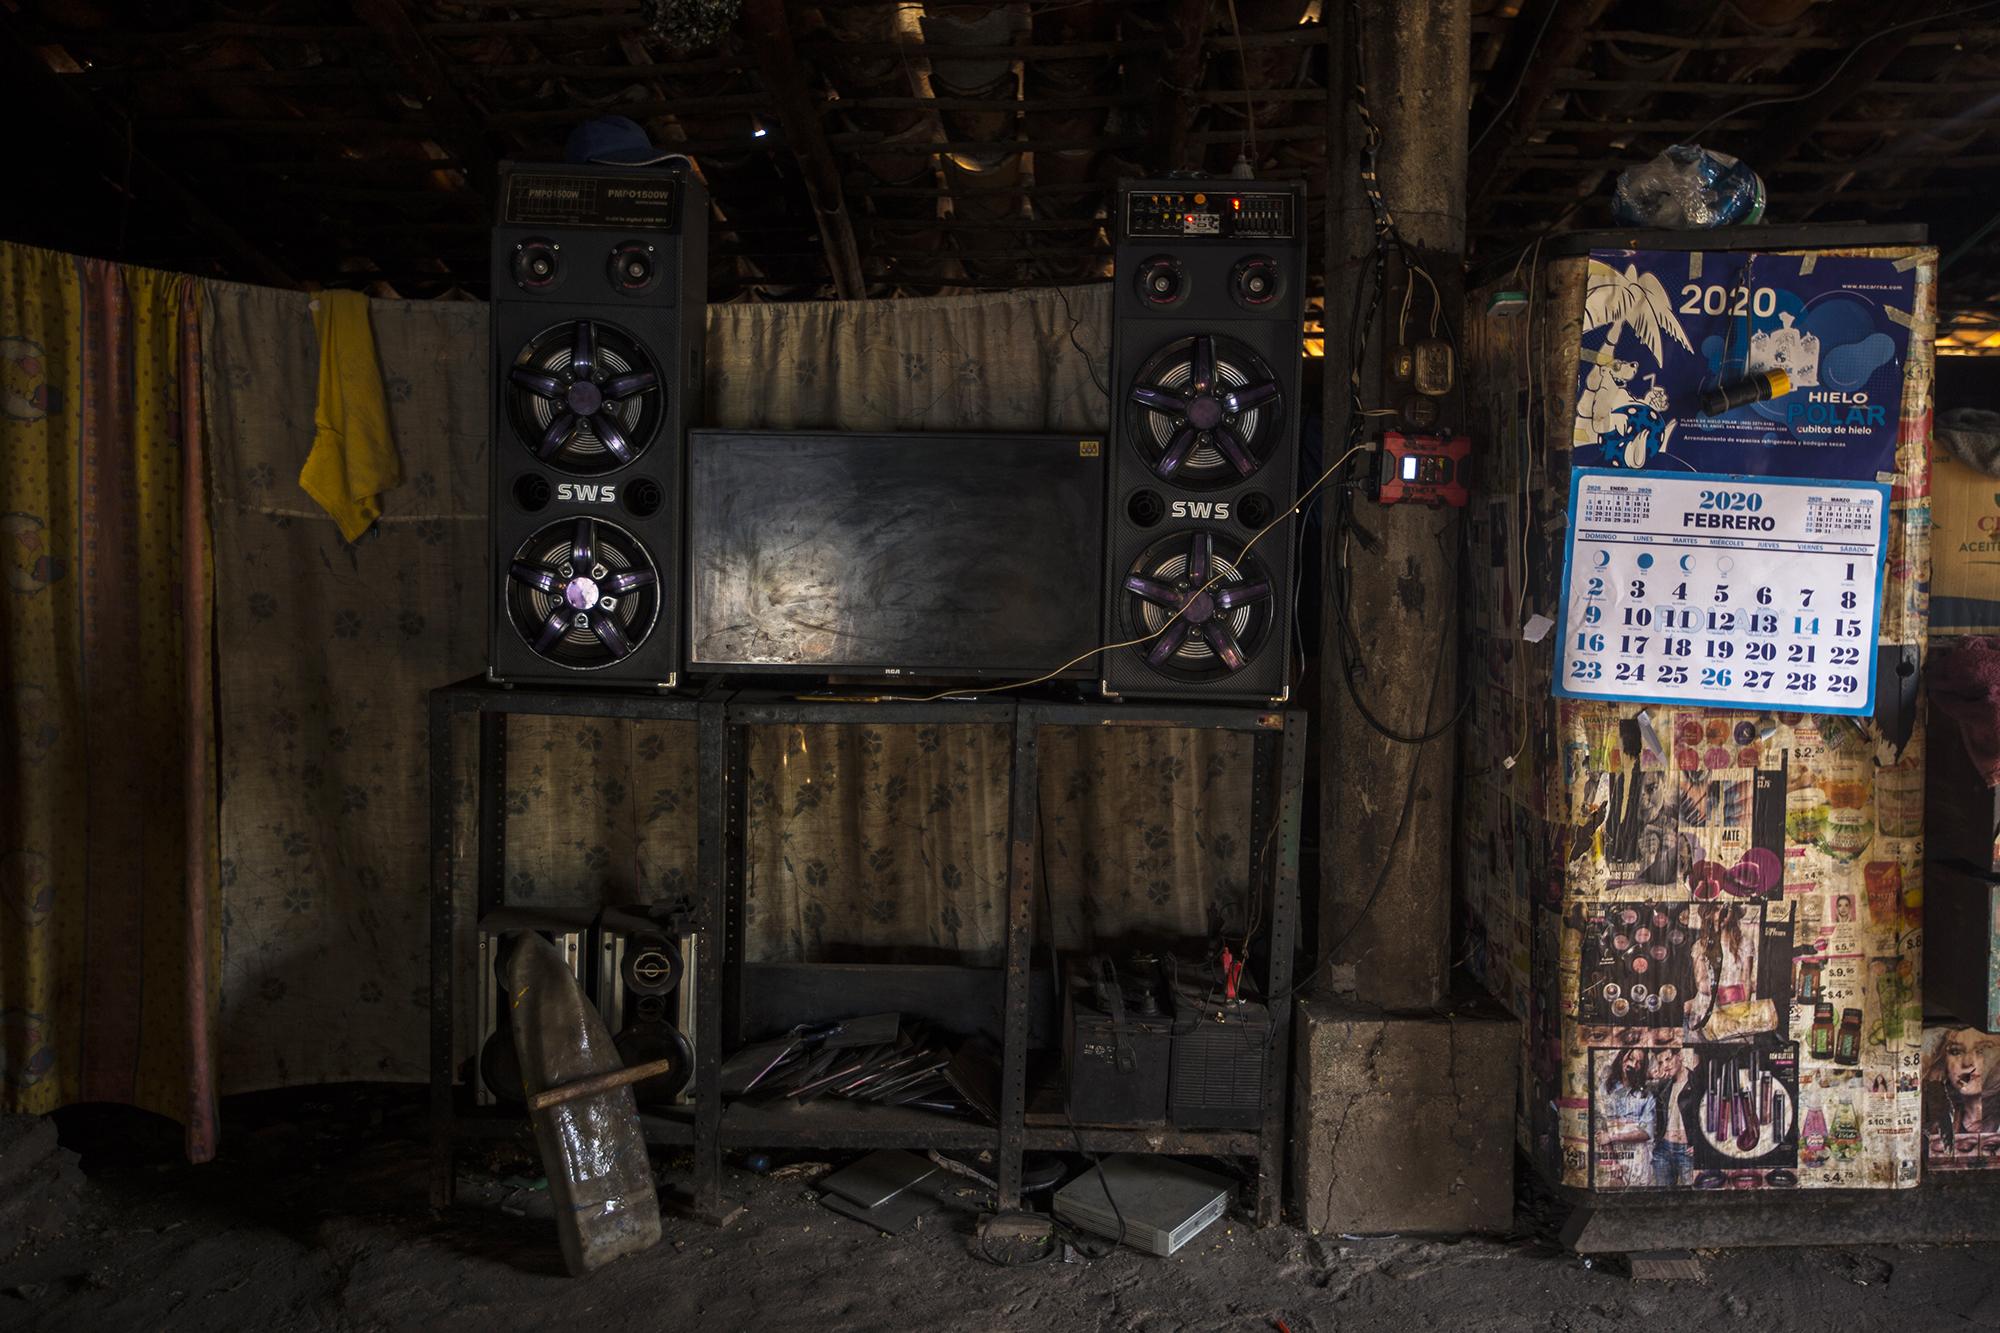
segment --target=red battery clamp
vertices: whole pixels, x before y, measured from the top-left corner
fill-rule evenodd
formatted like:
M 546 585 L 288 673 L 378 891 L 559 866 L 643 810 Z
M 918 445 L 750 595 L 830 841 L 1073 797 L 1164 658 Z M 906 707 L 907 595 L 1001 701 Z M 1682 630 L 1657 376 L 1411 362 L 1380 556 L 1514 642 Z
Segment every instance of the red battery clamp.
M 1472 443 L 1468 436 L 1427 436 L 1391 431 L 1383 433 L 1375 499 L 1383 505 L 1413 503 L 1435 506 L 1463 507 L 1468 503 L 1469 457 Z

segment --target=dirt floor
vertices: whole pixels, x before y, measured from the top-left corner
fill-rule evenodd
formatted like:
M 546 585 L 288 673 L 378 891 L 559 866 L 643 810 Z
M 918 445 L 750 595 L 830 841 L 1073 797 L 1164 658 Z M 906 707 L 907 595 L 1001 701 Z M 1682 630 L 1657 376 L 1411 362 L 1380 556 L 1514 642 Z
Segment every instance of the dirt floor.
M 175 1128 L 119 1108 L 80 1108 L 60 1115 L 66 1151 L 23 1173 L 0 1139 L 0 1247 L 0 1329 L 508 1329 L 892 1330 L 1144 1331 L 1205 1330 L 1560 1330 L 1756 1328 L 1759 1332 L 2000 1328 L 2000 1248 L 1770 1249 L 1701 1255 L 1701 1280 L 1633 1283 L 1617 1264 L 1589 1266 L 1552 1245 L 1554 1218 L 1526 1215 L 1510 1240 L 1314 1239 L 1288 1227 L 1259 1232 L 1225 1219 L 1169 1260 L 1122 1250 L 1098 1261 L 1001 1268 L 975 1254 L 973 1208 L 943 1208 L 891 1238 L 817 1203 L 810 1159 L 782 1163 L 768 1176 L 733 1170 L 729 1187 L 747 1209 L 727 1230 L 670 1218 L 662 1246 L 579 1281 L 563 1275 L 539 1171 L 529 1156 L 504 1148 L 465 1163 L 460 1207 L 440 1218 L 425 1207 L 420 1105 L 411 1090 L 343 1089 L 237 1099 L 227 1107 L 222 1159 L 199 1169 L 180 1162 Z

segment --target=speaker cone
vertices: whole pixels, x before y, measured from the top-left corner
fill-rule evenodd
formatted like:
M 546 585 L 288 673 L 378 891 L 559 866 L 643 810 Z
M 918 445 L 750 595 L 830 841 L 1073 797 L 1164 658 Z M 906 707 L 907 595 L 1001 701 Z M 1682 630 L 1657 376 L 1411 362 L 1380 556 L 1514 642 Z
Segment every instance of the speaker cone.
M 1251 476 L 1264 464 L 1279 436 L 1283 394 L 1272 372 L 1250 347 L 1232 338 L 1202 334 L 1172 342 L 1155 355 L 1140 372 L 1127 397 L 1128 434 L 1140 448 L 1155 476 L 1182 486 L 1225 486 Z
M 1273 585 L 1254 557 L 1246 556 L 1239 543 L 1205 530 L 1176 533 L 1149 546 L 1132 567 L 1122 585 L 1131 637 L 1158 635 L 1135 647 L 1153 669 L 1173 678 L 1195 682 L 1213 681 L 1243 669 L 1261 646 L 1273 622 Z
M 693 1073 L 694 1058 L 691 1044 L 678 1029 L 661 1020 L 641 1020 L 621 1030 L 613 1039 L 614 1046 L 627 1068 L 661 1059 L 673 1062 L 665 1072 L 640 1081 L 634 1087 L 635 1098 L 642 1104 L 659 1104 L 671 1102 L 687 1085 Z
M 641 455 L 662 418 L 663 391 L 658 370 L 642 345 L 625 331 L 599 320 L 581 319 L 552 326 L 520 349 L 507 373 L 507 408 L 517 433 L 538 461 L 572 473 L 595 474 L 619 469 Z
M 626 658 L 644 642 L 657 623 L 661 602 L 658 568 L 641 543 L 627 531 L 603 520 L 581 517 L 545 526 L 517 549 L 508 572 L 507 602 L 511 620 L 523 640 L 541 657 L 569 669 L 592 670 Z

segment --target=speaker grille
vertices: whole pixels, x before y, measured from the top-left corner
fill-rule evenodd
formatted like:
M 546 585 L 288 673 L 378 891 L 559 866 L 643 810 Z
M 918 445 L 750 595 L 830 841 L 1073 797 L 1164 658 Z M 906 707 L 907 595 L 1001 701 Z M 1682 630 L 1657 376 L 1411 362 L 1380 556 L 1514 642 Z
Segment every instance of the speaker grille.
M 584 517 L 548 525 L 534 533 L 514 554 L 508 577 L 507 600 L 510 619 L 523 641 L 541 658 L 571 670 L 590 670 L 617 663 L 642 645 L 658 621 L 661 602 L 658 568 L 641 543 L 627 531 L 603 520 Z
M 1243 669 L 1260 648 L 1272 624 L 1273 584 L 1253 556 L 1246 556 L 1238 543 L 1204 529 L 1173 534 L 1146 548 L 1122 583 L 1131 637 L 1158 636 L 1127 651 L 1142 654 L 1152 670 L 1178 680 L 1200 683 L 1220 679 Z
M 1138 445 L 1153 475 L 1162 480 L 1194 488 L 1231 485 L 1255 474 L 1267 460 L 1279 435 L 1284 396 L 1277 380 L 1261 358 L 1247 345 L 1228 337 L 1199 334 L 1170 343 L 1145 363 L 1128 393 L 1126 404 L 1128 436 Z
M 664 396 L 658 368 L 642 344 L 626 331 L 600 320 L 580 319 L 554 325 L 521 347 L 507 373 L 508 412 L 521 443 L 541 462 L 568 472 L 591 475 L 614 471 L 637 459 L 651 441 L 663 414 Z

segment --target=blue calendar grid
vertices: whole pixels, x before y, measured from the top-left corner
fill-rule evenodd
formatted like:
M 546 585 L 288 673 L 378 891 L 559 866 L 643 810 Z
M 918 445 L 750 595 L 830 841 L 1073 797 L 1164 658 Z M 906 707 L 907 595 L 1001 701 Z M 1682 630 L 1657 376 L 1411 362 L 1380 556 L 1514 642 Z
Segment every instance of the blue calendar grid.
M 1575 469 L 1569 511 L 1576 519 L 1567 533 L 1555 693 L 1564 697 L 1866 715 L 1874 711 L 1875 649 L 1889 505 L 1888 487 L 1877 483 L 1701 474 L 1654 474 L 1612 469 Z

